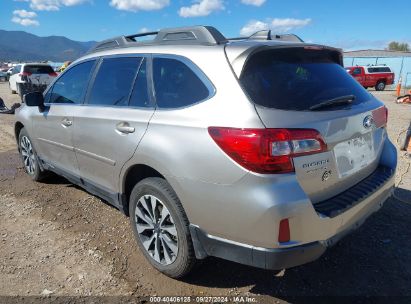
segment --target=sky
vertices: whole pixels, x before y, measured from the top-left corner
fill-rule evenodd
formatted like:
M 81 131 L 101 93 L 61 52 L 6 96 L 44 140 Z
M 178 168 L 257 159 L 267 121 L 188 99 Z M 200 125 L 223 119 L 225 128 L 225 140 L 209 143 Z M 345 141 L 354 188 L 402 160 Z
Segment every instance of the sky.
M 256 31 L 269 28 L 276 33 L 295 33 L 305 41 L 330 45 L 348 50 L 363 49 L 383 49 L 393 40 L 411 44 L 411 5 L 409 0 L 393 0 L 389 1 L 377 0 L 246 0 L 0 0 L 0 29 L 9 30 L 22 30 L 40 36 L 62 36 L 79 41 L 98 41 L 124 34 L 133 34 L 146 31 L 155 31 L 162 28 L 195 25 L 210 25 L 216 27 L 227 37 L 235 37 L 251 34 Z

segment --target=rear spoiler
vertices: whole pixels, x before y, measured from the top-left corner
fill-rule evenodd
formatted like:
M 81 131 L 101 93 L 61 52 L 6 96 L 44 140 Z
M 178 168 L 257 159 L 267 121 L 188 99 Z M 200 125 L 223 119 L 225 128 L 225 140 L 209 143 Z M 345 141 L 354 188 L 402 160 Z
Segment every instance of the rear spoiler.
M 237 77 L 239 78 L 244 67 L 249 58 L 255 54 L 259 52 L 271 49 L 297 48 L 314 49 L 323 50 L 327 50 L 334 53 L 335 62 L 344 67 L 343 58 L 343 49 L 335 48 L 327 46 L 314 44 L 292 43 L 288 43 L 286 44 L 277 44 L 273 45 L 267 44 L 260 44 L 252 46 L 246 49 L 239 47 L 238 48 L 233 44 L 225 46 L 225 51 L 228 59 Z

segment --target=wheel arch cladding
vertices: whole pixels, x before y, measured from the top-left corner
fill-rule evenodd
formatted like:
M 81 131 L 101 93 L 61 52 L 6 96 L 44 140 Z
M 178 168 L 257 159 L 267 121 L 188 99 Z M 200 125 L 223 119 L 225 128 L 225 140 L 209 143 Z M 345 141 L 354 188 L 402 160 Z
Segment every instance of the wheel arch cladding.
M 142 180 L 146 178 L 153 177 L 158 177 L 162 178 L 166 180 L 166 178 L 159 172 L 153 168 L 147 165 L 141 164 L 136 164 L 127 169 L 123 179 L 122 186 L 122 197 L 123 195 L 122 204 L 124 213 L 129 217 L 129 199 L 132 191 L 135 185 Z

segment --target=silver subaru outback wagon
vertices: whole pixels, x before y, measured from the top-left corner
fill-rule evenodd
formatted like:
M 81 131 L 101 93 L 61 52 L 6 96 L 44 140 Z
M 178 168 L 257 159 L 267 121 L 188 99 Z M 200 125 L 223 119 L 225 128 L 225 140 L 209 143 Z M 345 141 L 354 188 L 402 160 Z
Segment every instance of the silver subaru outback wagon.
M 141 252 L 154 267 L 169 276 L 177 278 L 188 274 L 198 260 L 213 256 L 265 269 L 283 269 L 307 263 L 320 257 L 328 247 L 364 222 L 366 218 L 381 207 L 392 191 L 397 160 L 395 148 L 386 135 L 387 111 L 384 105 L 365 90 L 343 69 L 341 50 L 305 42 L 293 35 L 274 35 L 265 30 L 246 38 L 227 39 L 213 27 L 195 26 L 114 38 L 100 43 L 86 55 L 75 62 L 50 85 L 44 94 L 32 93 L 25 95 L 25 104 L 16 114 L 15 134 L 25 169 L 34 181 L 40 181 L 51 170 L 112 204 L 128 216 Z M 144 35 L 154 35 L 152 40 L 139 41 Z

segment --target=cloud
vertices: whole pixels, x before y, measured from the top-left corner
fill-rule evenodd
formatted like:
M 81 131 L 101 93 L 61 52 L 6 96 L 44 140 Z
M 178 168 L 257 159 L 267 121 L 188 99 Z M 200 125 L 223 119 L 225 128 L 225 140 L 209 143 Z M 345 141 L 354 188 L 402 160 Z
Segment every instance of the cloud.
M 26 18 L 22 18 L 15 16 L 10 20 L 13 22 L 19 24 L 23 26 L 38 26 L 40 25 L 38 21 L 33 19 Z
M 170 4 L 170 0 L 111 0 L 110 3 L 111 6 L 119 10 L 132 11 L 132 12 L 143 11 L 159 10 L 162 9 Z
M 17 10 L 13 11 L 13 15 L 17 16 L 21 18 L 36 18 L 37 16 L 38 15 L 34 12 L 27 11 L 23 9 L 24 10 Z
M 243 4 L 256 6 L 258 7 L 262 5 L 267 1 L 265 0 L 241 0 L 241 1 Z
M 139 29 L 138 32 L 139 33 L 143 33 L 152 32 L 149 28 L 145 27 L 143 27 Z
M 351 39 L 347 39 L 334 41 L 332 42 L 326 42 L 326 45 L 327 44 L 344 49 L 346 51 L 352 50 L 367 49 L 385 49 L 388 45 L 389 41 L 387 40 L 379 40 L 357 39 Z
M 14 11 L 13 12 L 13 16 L 11 20 L 14 23 L 19 24 L 23 26 L 38 26 L 40 25 L 38 21 L 34 19 L 35 17 L 36 19 L 37 15 L 35 12 L 32 12 L 24 10 L 16 10 Z
M 210 14 L 214 11 L 224 10 L 223 0 L 196 0 L 194 4 L 188 7 L 181 7 L 178 13 L 179 13 L 180 16 L 185 18 L 190 17 L 195 17 L 206 16 Z
M 304 27 L 310 24 L 312 20 L 308 18 L 304 19 L 282 18 L 284 19 L 276 18 L 270 18 L 265 21 L 253 20 L 249 21 L 240 31 L 240 35 L 248 36 L 258 31 L 271 29 L 275 33 L 283 33 L 288 32 L 292 30 Z
M 20 2 L 30 2 L 30 5 L 31 9 L 41 11 L 58 11 L 61 7 L 66 6 L 73 6 L 81 4 L 92 1 L 93 0 L 15 0 L 13 1 Z

